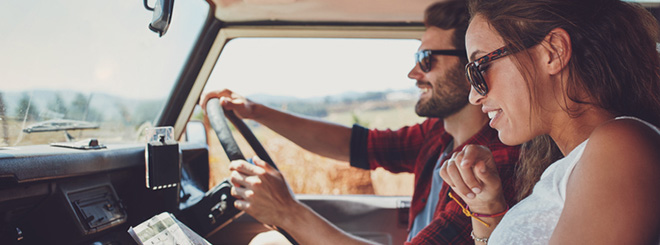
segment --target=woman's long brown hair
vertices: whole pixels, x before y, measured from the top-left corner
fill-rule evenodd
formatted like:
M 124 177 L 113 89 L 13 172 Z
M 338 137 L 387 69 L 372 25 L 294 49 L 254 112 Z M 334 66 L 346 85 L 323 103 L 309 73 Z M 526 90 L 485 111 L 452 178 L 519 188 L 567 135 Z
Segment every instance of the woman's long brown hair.
M 469 10 L 472 17 L 479 15 L 485 18 L 517 55 L 512 57 L 526 78 L 530 94 L 536 94 L 544 91 L 534 91 L 532 72 L 523 64 L 531 59 L 525 48 L 541 42 L 550 31 L 556 28 L 564 28 L 571 38 L 572 54 L 567 64 L 568 72 L 568 82 L 564 90 L 570 100 L 578 104 L 570 108 L 566 102 L 564 109 L 569 115 L 576 117 L 580 115 L 584 107 L 579 105 L 592 105 L 604 109 L 617 116 L 625 115 L 632 116 L 645 120 L 657 126 L 660 125 L 660 58 L 656 48 L 660 29 L 655 18 L 640 5 L 616 0 L 469 0 Z M 521 155 L 521 164 L 517 169 L 519 197 L 527 196 L 545 168 L 562 156 L 550 137 L 542 135 L 524 144 Z M 529 97 L 533 105 L 535 99 Z

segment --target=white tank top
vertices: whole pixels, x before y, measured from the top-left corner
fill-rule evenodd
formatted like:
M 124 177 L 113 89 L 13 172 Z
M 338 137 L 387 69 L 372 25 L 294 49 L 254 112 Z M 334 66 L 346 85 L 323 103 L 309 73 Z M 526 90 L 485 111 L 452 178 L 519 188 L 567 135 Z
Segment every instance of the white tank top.
M 522 244 L 526 245 L 541 244 L 548 244 L 554 230 L 557 224 L 566 199 L 566 191 L 568 180 L 576 164 L 581 157 L 589 139 L 587 139 L 575 148 L 565 157 L 550 165 L 543 173 L 540 179 L 534 187 L 532 193 L 509 210 L 492 233 L 488 241 L 489 245 L 498 244 Z M 615 119 L 634 119 L 642 122 L 658 131 L 658 129 L 652 125 L 639 119 L 630 117 L 619 117 Z
M 534 187 L 531 194 L 510 209 L 492 233 L 489 239 L 489 244 L 513 244 L 529 245 L 536 244 L 548 244 L 550 238 L 557 223 L 564 206 L 567 184 L 569 177 L 577 162 L 581 157 L 588 140 L 586 140 L 571 151 L 567 156 L 550 165 L 543 173 L 540 179 Z

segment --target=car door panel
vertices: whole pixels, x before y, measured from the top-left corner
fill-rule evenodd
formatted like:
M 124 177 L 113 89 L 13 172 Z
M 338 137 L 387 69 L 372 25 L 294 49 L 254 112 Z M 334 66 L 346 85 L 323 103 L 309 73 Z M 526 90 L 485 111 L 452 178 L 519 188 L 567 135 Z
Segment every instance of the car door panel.
M 401 244 L 405 241 L 407 234 L 407 221 L 400 219 L 402 211 L 407 220 L 408 206 L 401 204 L 409 201 L 411 197 L 391 196 L 337 195 L 296 195 L 299 200 L 323 217 L 341 229 L 354 235 L 382 244 Z M 215 244 L 245 244 L 258 234 L 270 230 L 249 215 L 243 215 L 228 226 L 208 237 L 209 241 Z M 313 229 L 305 232 L 314 233 Z

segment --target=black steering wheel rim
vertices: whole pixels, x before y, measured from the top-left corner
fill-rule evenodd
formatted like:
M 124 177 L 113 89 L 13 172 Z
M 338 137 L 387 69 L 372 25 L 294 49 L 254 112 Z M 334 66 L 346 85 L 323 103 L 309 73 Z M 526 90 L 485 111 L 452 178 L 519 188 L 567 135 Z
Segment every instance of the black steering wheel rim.
M 278 169 L 263 146 L 244 122 L 232 111 L 224 110 L 220 105 L 218 98 L 209 99 L 206 105 L 206 110 L 210 123 L 218 138 L 230 161 L 237 160 L 244 160 L 246 159 L 240 150 L 233 136 L 225 118 L 232 122 L 241 135 L 245 138 L 249 145 L 254 150 L 258 157 L 265 161 L 274 168 Z
M 257 156 L 266 162 L 275 169 L 279 171 L 277 167 L 272 160 L 262 145 L 243 121 L 232 111 L 225 110 L 220 106 L 219 99 L 213 98 L 206 102 L 206 112 L 211 125 L 217 136 L 230 161 L 237 160 L 246 160 L 246 159 L 240 150 L 233 136 L 225 118 L 229 119 L 239 132 L 246 140 L 250 146 L 255 152 Z M 298 243 L 287 232 L 280 228 L 276 227 L 278 231 L 288 239 L 290 243 L 297 245 Z

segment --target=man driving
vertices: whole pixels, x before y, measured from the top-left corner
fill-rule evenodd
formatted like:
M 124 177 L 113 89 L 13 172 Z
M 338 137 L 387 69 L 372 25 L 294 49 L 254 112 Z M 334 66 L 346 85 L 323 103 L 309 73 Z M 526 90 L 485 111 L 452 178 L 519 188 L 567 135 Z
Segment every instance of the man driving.
M 464 48 L 464 39 L 469 17 L 464 2 L 455 0 L 436 3 L 427 8 L 424 19 L 426 30 L 421 40 L 419 51 L 415 54 L 416 64 L 407 76 L 415 80 L 421 94 L 415 108 L 416 114 L 427 118 L 424 122 L 394 130 L 369 129 L 354 124 L 352 128 L 332 123 L 296 116 L 256 103 L 228 90 L 216 91 L 205 94 L 200 101 L 203 106 L 210 98 L 220 98 L 220 103 L 225 109 L 234 110 L 241 118 L 254 120 L 280 134 L 307 150 L 329 158 L 350 162 L 351 166 L 371 170 L 381 167 L 393 173 L 403 172 L 414 173 L 415 184 L 411 203 L 408 242 L 414 244 L 428 243 L 439 244 L 462 244 L 473 243 L 471 236 L 471 220 L 463 214 L 460 206 L 447 195 L 452 189 L 443 182 L 438 173 L 441 164 L 468 144 L 485 145 L 492 151 L 501 177 L 506 198 L 509 205 L 514 205 L 514 169 L 519 153 L 519 148 L 507 146 L 500 142 L 495 131 L 487 125 L 489 120 L 480 107 L 469 104 L 467 99 L 471 87 L 463 74 L 467 58 Z M 256 157 L 254 166 L 244 161 L 236 161 L 231 163 L 233 189 L 232 194 L 237 197 L 236 207 L 245 211 L 263 223 L 281 227 L 300 243 L 317 243 L 321 241 L 334 244 L 357 243 L 368 242 L 340 230 L 294 197 L 280 173 Z

